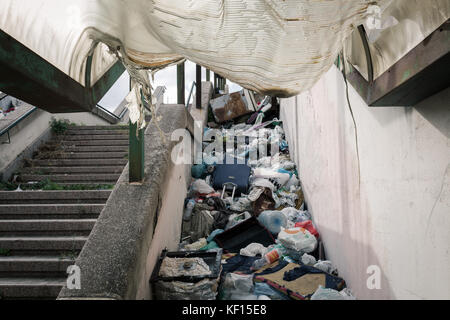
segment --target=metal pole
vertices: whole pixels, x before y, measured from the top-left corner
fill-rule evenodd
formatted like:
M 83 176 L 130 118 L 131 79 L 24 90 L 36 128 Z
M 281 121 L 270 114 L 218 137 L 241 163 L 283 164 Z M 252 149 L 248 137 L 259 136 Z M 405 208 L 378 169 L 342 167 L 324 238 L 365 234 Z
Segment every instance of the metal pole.
M 144 132 L 145 128 L 141 129 L 138 128 L 138 123 L 133 124 L 130 120 L 129 127 L 129 183 L 138 183 L 144 181 Z M 141 92 L 142 100 L 144 100 L 143 97 L 142 90 Z M 144 103 L 144 101 L 141 102 Z
M 186 103 L 185 98 L 185 63 L 183 62 L 182 64 L 178 64 L 177 67 L 177 87 L 178 93 L 177 100 L 177 104 L 181 104 L 183 105 Z
M 196 65 L 196 107 L 197 109 L 201 109 L 202 107 L 202 103 L 201 105 L 202 99 L 202 69 L 200 65 Z

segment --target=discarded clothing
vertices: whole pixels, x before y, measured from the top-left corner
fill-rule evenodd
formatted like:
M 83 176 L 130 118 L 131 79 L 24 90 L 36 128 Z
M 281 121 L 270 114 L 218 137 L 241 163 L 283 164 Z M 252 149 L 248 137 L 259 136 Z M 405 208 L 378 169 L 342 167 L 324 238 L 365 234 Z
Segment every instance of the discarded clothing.
M 279 292 L 297 300 L 302 300 L 309 299 L 315 292 L 320 285 L 326 288 L 341 290 L 345 287 L 345 282 L 343 279 L 329 275 L 320 270 L 307 266 L 301 266 L 292 262 L 284 266 L 280 261 L 279 265 L 284 267 L 272 268 L 268 269 L 264 272 L 255 274 L 254 282 L 265 282 Z
M 257 187 L 257 188 L 252 189 L 248 197 L 251 202 L 252 200 L 253 212 L 256 217 L 258 217 L 262 211 L 271 210 L 275 209 L 275 202 L 271 189 L 267 188 L 261 188 Z

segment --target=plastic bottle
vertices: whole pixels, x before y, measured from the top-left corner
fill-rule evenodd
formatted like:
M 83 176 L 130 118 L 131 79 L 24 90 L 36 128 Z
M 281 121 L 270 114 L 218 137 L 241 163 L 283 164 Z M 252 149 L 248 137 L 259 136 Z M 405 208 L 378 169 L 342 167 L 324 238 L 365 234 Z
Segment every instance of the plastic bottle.
M 183 216 L 183 220 L 186 221 L 190 221 L 193 209 L 194 209 L 195 205 L 195 201 L 191 199 L 191 201 L 190 199 L 186 205 L 186 207 Z
M 284 247 L 280 245 L 276 245 L 272 250 L 265 255 L 265 258 L 268 264 L 271 264 L 277 261 L 283 257 L 287 253 Z
M 278 234 L 281 230 L 282 227 L 286 227 L 287 223 L 287 220 L 284 214 L 280 211 L 263 211 L 258 218 L 258 221 L 263 225 L 273 234 Z

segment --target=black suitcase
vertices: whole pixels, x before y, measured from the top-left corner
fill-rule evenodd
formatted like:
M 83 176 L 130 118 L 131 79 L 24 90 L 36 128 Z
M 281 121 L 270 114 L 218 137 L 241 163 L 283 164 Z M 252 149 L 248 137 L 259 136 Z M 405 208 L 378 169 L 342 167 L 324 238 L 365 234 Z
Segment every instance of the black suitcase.
M 213 188 L 216 190 L 221 190 L 225 189 L 233 192 L 233 196 L 239 196 L 243 193 L 247 193 L 249 185 L 249 179 L 251 171 L 250 167 L 244 164 L 224 164 L 216 166 L 213 176 Z

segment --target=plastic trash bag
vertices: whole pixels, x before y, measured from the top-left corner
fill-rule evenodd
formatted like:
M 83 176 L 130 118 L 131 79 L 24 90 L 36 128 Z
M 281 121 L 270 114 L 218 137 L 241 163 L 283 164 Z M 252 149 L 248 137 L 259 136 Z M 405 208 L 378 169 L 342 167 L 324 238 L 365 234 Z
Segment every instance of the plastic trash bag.
M 266 254 L 267 250 L 268 249 L 261 244 L 259 243 L 253 243 L 247 246 L 247 247 L 240 250 L 240 255 L 250 257 L 254 257 L 258 255 L 264 256 Z
M 204 247 L 208 244 L 205 238 L 203 238 L 199 240 L 198 241 L 188 245 L 184 246 L 183 250 L 188 251 L 195 251 L 199 250 Z
M 323 271 L 329 274 L 336 275 L 336 276 L 338 275 L 338 271 L 336 267 L 333 265 L 331 261 L 318 261 L 314 266 L 314 267 Z
M 282 212 L 278 211 L 264 211 L 259 215 L 258 220 L 261 224 L 267 228 L 272 234 L 276 234 L 280 233 L 281 229 L 281 228 L 285 228 L 287 224 L 287 220 L 285 216 Z
M 317 261 L 315 257 L 307 254 L 306 252 L 301 258 L 301 261 L 304 265 L 313 266 L 317 263 Z
M 292 193 L 283 191 L 278 192 L 278 194 L 279 198 L 280 196 L 280 204 L 289 207 L 295 207 L 296 205 L 296 201 L 298 200 L 298 196 L 296 193 Z
M 186 204 L 183 216 L 183 221 L 189 221 L 191 220 L 192 212 L 194 208 L 196 203 L 195 202 L 193 199 L 190 199 Z
M 312 217 L 308 211 L 297 210 L 297 209 L 290 207 L 283 209 L 281 212 L 285 215 L 288 220 L 294 222 L 294 223 L 306 221 L 311 220 Z
M 302 228 L 298 228 L 286 229 L 282 228 L 280 233 L 278 235 L 277 243 L 281 244 L 288 249 L 294 250 L 298 252 L 305 253 L 311 253 L 316 249 L 317 245 L 317 239 L 307 230 Z
M 217 291 L 218 279 L 208 280 L 210 279 L 205 279 L 196 283 L 191 283 L 175 281 L 170 282 L 160 281 L 155 283 L 155 290 L 156 296 L 158 300 L 216 300 Z
M 251 183 L 249 184 L 253 187 L 257 187 L 268 188 L 272 190 L 272 192 L 276 191 L 276 188 L 274 184 L 267 179 L 259 178 L 253 178 Z
M 280 293 L 274 289 L 266 283 L 260 282 L 256 282 L 254 285 L 254 294 L 258 296 L 266 296 L 270 298 L 272 300 L 288 300 L 290 299 L 286 296 Z
M 267 179 L 271 182 L 279 189 L 285 185 L 290 179 L 291 178 L 289 174 L 283 173 L 278 172 L 270 169 L 264 168 L 258 168 L 254 169 L 254 176 L 257 178 L 262 178 Z
M 317 238 L 319 238 L 319 234 L 315 227 L 314 226 L 312 221 L 310 220 L 306 220 L 308 221 L 299 222 L 295 224 L 295 227 L 299 227 L 307 229 L 307 230 Z
M 251 202 L 248 198 L 247 196 L 241 196 L 241 197 L 236 200 L 238 201 L 233 201 L 231 205 L 230 206 L 230 210 L 240 212 L 252 210 L 252 206 Z
M 195 180 L 192 184 L 192 190 L 197 193 L 200 194 L 207 194 L 214 193 L 215 191 L 212 187 L 207 184 L 205 180 L 199 179 L 197 180 Z
M 201 248 L 200 251 L 205 251 L 214 250 L 220 248 L 216 242 L 214 241 L 210 241 L 212 242 L 209 242 L 207 246 Z
M 346 298 L 346 300 L 356 300 L 356 297 L 353 296 L 352 292 L 349 288 L 345 288 L 339 292 L 340 294 Z
M 285 186 L 286 188 L 290 190 L 292 187 L 297 188 L 300 184 L 300 182 L 296 175 L 292 175 L 292 176 L 288 182 Z M 291 169 L 285 169 L 288 170 L 293 170 Z
M 254 288 L 253 279 L 253 275 L 242 275 L 234 273 L 228 273 L 221 287 L 221 291 L 223 299 L 228 300 L 255 300 L 258 298 L 253 294 Z
M 226 230 L 230 229 L 239 224 L 250 218 L 251 218 L 251 214 L 248 212 L 243 212 L 245 213 L 237 214 L 232 214 L 229 216 L 229 220 L 225 228 L 225 230 Z
M 319 286 L 315 293 L 311 296 L 311 300 L 347 300 L 346 298 L 337 291 L 332 289 L 328 289 L 321 286 Z
M 211 233 L 207 239 L 207 241 L 208 243 L 214 240 L 215 237 L 220 234 L 224 232 L 224 230 L 222 229 L 217 229 L 215 230 Z

